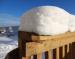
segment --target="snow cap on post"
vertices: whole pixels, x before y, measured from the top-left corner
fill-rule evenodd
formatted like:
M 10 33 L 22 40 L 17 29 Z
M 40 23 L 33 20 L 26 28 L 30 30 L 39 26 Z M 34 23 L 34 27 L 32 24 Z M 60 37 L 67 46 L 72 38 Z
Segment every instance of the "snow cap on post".
M 63 9 L 55 6 L 38 6 L 40 7 L 36 7 L 30 10 L 29 9 L 26 13 L 25 12 L 21 18 L 21 22 L 19 30 L 21 31 L 32 32 L 36 33 L 40 35 L 54 35 L 64 33 L 68 31 L 69 16 L 69 13 Z

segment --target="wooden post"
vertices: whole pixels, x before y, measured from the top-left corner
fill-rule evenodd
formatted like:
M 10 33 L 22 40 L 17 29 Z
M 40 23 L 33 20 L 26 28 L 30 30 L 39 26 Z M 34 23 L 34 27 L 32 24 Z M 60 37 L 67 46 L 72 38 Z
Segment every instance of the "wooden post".
M 30 40 L 31 40 L 30 37 L 30 35 L 26 35 L 28 34 L 22 31 L 19 31 L 18 33 L 19 39 L 18 43 L 19 43 L 18 47 L 19 45 L 19 49 L 20 59 L 31 59 L 31 57 L 26 57 L 26 43 Z M 27 40 L 28 38 L 28 41 Z

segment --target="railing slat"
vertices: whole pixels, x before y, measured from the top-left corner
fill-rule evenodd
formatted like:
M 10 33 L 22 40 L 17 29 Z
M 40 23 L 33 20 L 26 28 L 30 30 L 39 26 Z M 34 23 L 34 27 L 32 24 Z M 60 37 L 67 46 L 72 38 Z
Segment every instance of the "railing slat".
M 48 55 L 48 57 L 49 59 L 53 59 L 52 54 L 52 50 L 51 50 L 49 51 L 48 52 L 49 57 Z
M 45 59 L 48 59 L 48 52 L 46 50 L 45 55 Z
M 67 53 L 69 53 L 69 44 L 67 44 Z
M 53 59 L 52 56 L 52 50 L 48 51 L 46 51 L 45 54 L 45 59 Z
M 56 59 L 59 59 L 59 48 L 56 48 Z
M 69 44 L 67 44 L 67 59 L 70 59 L 70 55 Z
M 42 53 L 41 53 L 37 55 L 37 59 L 42 59 Z
M 63 53 L 62 54 L 62 58 L 66 57 L 65 56 L 65 46 L 63 46 L 62 49 Z
M 56 59 L 56 49 L 53 49 L 53 59 Z
M 35 56 L 34 54 L 33 59 L 42 59 L 42 53 L 36 55 Z
M 72 44 L 70 42 L 69 47 L 70 53 L 69 51 L 70 57 L 68 58 L 72 59 Z
M 33 59 L 37 59 L 37 55 L 33 55 Z

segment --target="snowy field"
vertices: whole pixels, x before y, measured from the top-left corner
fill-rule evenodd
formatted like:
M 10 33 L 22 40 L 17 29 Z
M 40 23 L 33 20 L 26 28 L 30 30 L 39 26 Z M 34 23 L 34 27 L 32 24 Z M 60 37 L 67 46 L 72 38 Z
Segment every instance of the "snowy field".
M 5 36 L 1 37 L 0 38 L 0 59 L 4 59 L 7 54 L 7 53 L 16 48 L 17 48 L 18 44 L 17 40 L 18 42 L 17 38 L 18 40 L 17 35 L 14 36 L 8 37 L 3 37 Z

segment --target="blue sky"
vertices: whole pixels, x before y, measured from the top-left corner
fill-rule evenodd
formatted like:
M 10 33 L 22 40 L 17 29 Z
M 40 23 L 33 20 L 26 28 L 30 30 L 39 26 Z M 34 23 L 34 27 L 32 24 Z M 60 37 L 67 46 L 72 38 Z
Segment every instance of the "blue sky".
M 2 14 L 8 14 L 16 17 L 20 17 L 24 12 L 34 7 L 42 5 L 52 5 L 60 7 L 64 9 L 70 13 L 75 14 L 75 0 L 0 0 L 0 14 L 4 13 Z

